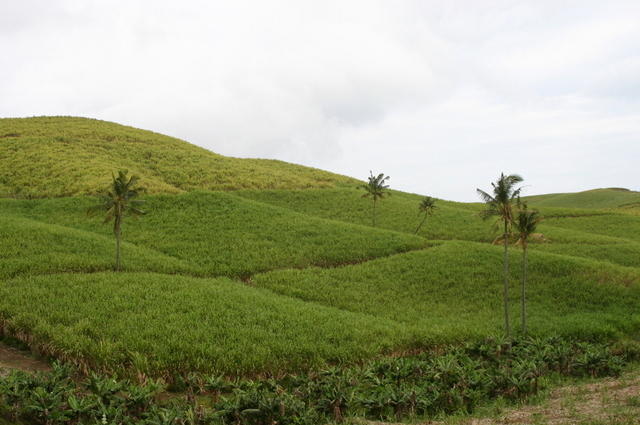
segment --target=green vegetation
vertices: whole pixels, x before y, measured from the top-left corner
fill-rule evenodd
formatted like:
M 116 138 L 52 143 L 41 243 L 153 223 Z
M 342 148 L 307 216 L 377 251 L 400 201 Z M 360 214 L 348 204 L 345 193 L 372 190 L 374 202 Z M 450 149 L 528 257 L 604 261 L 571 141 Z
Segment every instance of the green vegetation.
M 387 189 L 385 175 L 370 176 L 369 200 L 362 197 L 362 182 L 314 169 L 273 161 L 226 158 L 166 136 L 105 122 L 75 118 L 0 119 L 0 186 L 4 199 L 0 199 L 0 336 L 16 339 L 39 352 L 80 367 L 81 372 L 101 371 L 144 381 L 161 376 L 176 389 L 205 392 L 214 405 L 212 423 L 316 423 L 353 415 L 381 421 L 465 410 L 490 397 L 527 396 L 542 372 L 557 371 L 541 341 L 523 340 L 478 343 L 501 333 L 500 313 L 523 316 L 521 330 L 536 338 L 556 335 L 572 366 L 561 374 L 616 373 L 619 365 L 605 348 L 562 342 L 569 338 L 598 341 L 637 337 L 640 327 L 640 216 L 628 192 L 621 209 L 622 195 L 605 206 L 604 198 L 571 202 L 533 197 L 530 201 L 546 219 L 534 230 L 537 218 L 525 212 L 519 231 L 525 249 L 500 280 L 501 255 L 516 238 L 511 233 L 517 176 L 502 176 L 493 194 L 483 193 L 488 205 L 456 203 Z M 121 168 L 136 174 L 151 193 L 145 197 L 145 220 L 117 220 L 112 229 L 85 215 L 96 199 L 80 195 L 102 193 L 110 173 Z M 83 417 L 67 396 L 88 395 L 110 385 L 96 379 L 73 394 L 42 381 L 27 383 L 48 389 L 24 404 L 10 403 L 9 415 L 37 423 L 60 420 L 101 420 L 91 406 Z M 153 415 L 200 415 L 206 408 L 165 411 L 166 405 L 129 408 L 110 399 L 110 420 L 120 414 L 164 424 Z M 112 231 L 123 232 L 121 273 L 112 273 Z M 482 217 L 489 211 L 501 218 L 503 247 L 493 246 L 495 228 Z M 246 375 L 284 378 L 237 384 L 220 376 Z M 510 355 L 526 346 L 531 356 L 545 358 L 534 365 Z M 477 353 L 483 343 L 501 352 L 498 361 Z M 436 369 L 440 381 L 465 382 L 463 386 L 438 387 L 431 374 Z M 58 402 L 74 412 L 45 418 Z M 521 276 L 521 304 L 510 294 Z M 110 395 L 116 397 L 145 389 L 121 388 Z M 33 407 L 58 394 L 46 411 Z M 0 397 L 12 397 L 5 384 L 0 379 Z M 107 212 L 115 203 L 103 198 L 100 209 Z M 444 344 L 457 344 L 440 357 Z M 423 353 L 412 359 L 402 356 L 407 353 Z M 430 215 L 437 201 L 438 213 Z M 530 235 L 536 230 L 545 238 Z
M 1 280 L 20 275 L 35 275 L 71 272 L 88 273 L 113 269 L 113 243 L 112 238 L 90 232 L 52 224 L 48 224 L 21 217 L 8 215 L 0 215 L 0 286 L 2 285 Z M 125 271 L 153 271 L 170 274 L 180 273 L 189 274 L 198 274 L 198 268 L 186 262 L 151 249 L 124 242 L 122 248 L 127 259 L 122 266 Z M 86 217 L 81 218 L 86 221 Z
M 424 239 L 411 235 L 336 222 L 305 216 L 288 210 L 250 201 L 227 193 L 193 192 L 187 194 L 149 196 L 145 198 L 146 217 L 133 223 L 122 223 L 128 242 L 173 257 L 189 264 L 201 274 L 247 278 L 256 272 L 288 267 L 305 267 L 311 265 L 330 266 L 361 261 L 428 246 Z M 106 236 L 111 232 L 98 220 L 86 218 L 86 210 L 96 202 L 90 198 L 60 198 L 43 200 L 0 200 L 0 215 L 20 216 L 52 224 L 62 225 Z M 63 238 L 61 244 L 67 243 Z
M 370 226 L 371 222 L 371 201 L 361 197 L 361 191 L 354 188 L 335 188 L 337 189 L 307 190 L 243 190 L 235 193 L 239 196 L 297 211 L 302 214 Z M 455 239 L 479 241 L 492 241 L 495 236 L 490 224 L 483 221 L 479 214 L 482 209 L 481 204 L 468 204 L 438 200 L 438 213 L 430 217 L 430 225 L 420 230 L 419 235 L 429 239 Z M 414 233 L 416 224 L 416 207 L 424 197 L 419 195 L 395 191 L 391 191 L 392 195 L 378 205 L 379 213 L 376 227 L 408 233 Z
M 324 270 L 316 269 L 274 271 L 256 276 L 252 279 L 257 286 L 306 301 L 393 320 L 415 328 L 419 337 L 418 342 L 426 345 L 475 339 L 495 334 L 500 324 L 496 314 L 502 304 L 499 295 L 500 283 L 496 272 L 501 266 L 500 248 L 492 245 L 467 242 L 444 242 L 439 245 L 425 250 L 401 254 L 356 265 Z M 640 301 L 640 271 L 635 268 L 623 268 L 609 263 L 531 251 L 529 306 L 530 315 L 529 330 L 534 335 L 560 334 L 586 337 L 597 336 L 618 337 L 640 330 L 640 315 L 637 308 Z M 512 271 L 511 279 L 517 280 L 518 272 Z
M 359 186 L 366 191 L 363 197 L 367 198 L 371 197 L 373 203 L 372 206 L 372 226 L 376 227 L 376 206 L 378 199 L 382 199 L 390 194 L 388 190 L 389 186 L 385 183 L 391 178 L 381 173 L 376 176 L 375 177 L 371 171 L 367 184 Z
M 436 201 L 434 198 L 427 196 L 420 203 L 418 209 L 421 216 L 422 214 L 422 219 L 419 223 L 415 230 L 414 234 L 418 234 L 419 231 L 424 224 L 427 218 L 432 215 L 434 211 L 437 207 L 436 206 Z
M 0 169 L 0 196 L 35 198 L 51 196 L 70 196 L 102 193 L 105 188 L 105 178 L 115 170 L 125 169 L 141 178 L 150 193 L 176 193 L 195 190 L 229 190 L 245 188 L 264 189 L 284 188 L 295 189 L 357 185 L 357 180 L 316 169 L 273 160 L 232 158 L 223 156 L 180 140 L 152 132 L 103 121 L 72 117 L 38 117 L 34 118 L 0 119 L 0 155 L 2 162 Z
M 598 235 L 611 236 L 632 241 L 640 242 L 640 217 L 617 213 L 604 214 L 575 216 L 570 216 L 548 217 L 546 220 L 549 225 L 562 228 L 587 232 Z
M 534 206 L 541 207 L 587 208 L 616 208 L 632 204 L 640 204 L 640 192 L 631 191 L 623 188 L 607 188 L 605 189 L 597 189 L 574 193 L 563 193 L 529 196 L 524 199 Z
M 262 289 L 252 288 L 224 278 L 206 279 L 148 273 L 62 274 L 18 278 L 4 282 L 0 289 L 0 309 L 1 327 L 5 333 L 20 339 L 44 353 L 81 366 L 86 370 L 95 369 L 113 373 L 125 373 L 129 369 L 138 374 L 171 376 L 197 372 L 236 374 L 303 369 L 320 365 L 325 362 L 352 361 L 407 344 L 407 331 L 392 321 L 291 299 Z
M 221 425 L 313 425 L 321 423 L 342 422 L 345 418 L 357 416 L 375 420 L 395 421 L 405 419 L 431 418 L 438 415 L 460 412 L 470 413 L 479 405 L 497 397 L 513 402 L 536 394 L 547 385 L 550 377 L 618 376 L 629 358 L 606 345 L 551 338 L 546 340 L 522 339 L 511 344 L 498 341 L 483 341 L 459 347 L 450 347 L 442 354 L 430 353 L 418 356 L 374 361 L 359 367 L 325 369 L 316 374 L 286 376 L 281 379 L 266 379 L 260 382 L 244 380 L 228 381 L 214 375 L 201 379 L 187 379 L 188 396 L 168 401 L 158 397 L 164 386 L 162 381 L 147 381 L 142 384 L 105 378 L 95 374 L 83 379 L 76 378 L 69 369 L 55 364 L 52 372 L 33 375 L 15 372 L 0 381 L 0 414 L 13 420 L 25 420 L 32 424 L 52 425 L 74 423 L 115 423 Z
M 528 265 L 528 246 L 530 239 L 536 235 L 537 226 L 543 220 L 538 211 L 534 210 L 528 210 L 526 202 L 521 205 L 514 223 L 517 239 L 516 245 L 520 245 L 523 251 L 522 266 L 521 289 L 521 326 L 522 332 L 526 334 L 527 330 L 526 321 L 526 289 Z

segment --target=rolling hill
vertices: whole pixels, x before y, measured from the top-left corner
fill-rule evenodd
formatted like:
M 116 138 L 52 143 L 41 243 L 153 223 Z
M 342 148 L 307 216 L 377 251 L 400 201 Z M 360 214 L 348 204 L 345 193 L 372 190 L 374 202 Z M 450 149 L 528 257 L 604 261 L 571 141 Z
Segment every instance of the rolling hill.
M 226 157 L 177 139 L 152 132 L 94 119 L 70 117 L 0 118 L 0 196 L 33 198 L 95 194 L 105 189 L 105 177 L 122 168 L 141 177 L 149 193 L 178 193 L 201 189 L 214 190 L 293 188 L 331 187 L 356 183 L 353 179 L 324 171 L 274 160 L 233 158 Z
M 0 120 L 0 246 L 0 328 L 5 337 L 17 338 L 38 351 L 88 369 L 127 375 L 133 371 L 170 378 L 192 372 L 231 375 L 305 370 L 328 364 L 358 363 L 385 354 L 427 349 L 445 343 L 474 341 L 501 333 L 501 249 L 490 244 L 495 237 L 494 222 L 480 219 L 482 205 L 437 200 L 437 209 L 417 234 L 419 195 L 395 191 L 379 203 L 378 227 L 371 227 L 371 205 L 351 178 L 279 161 L 227 158 L 177 139 L 108 122 L 67 116 Z M 531 332 L 538 336 L 560 335 L 592 339 L 626 339 L 640 332 L 640 217 L 618 206 L 634 202 L 636 192 L 611 189 L 528 198 L 547 217 L 540 227 L 549 242 L 532 245 L 530 298 Z M 108 185 L 112 171 L 125 168 L 137 175 L 149 192 L 144 196 L 147 215 L 124 223 L 123 272 L 109 271 L 113 260 L 113 230 L 98 217 L 87 217 L 86 209 L 97 201 L 91 196 Z M 520 250 L 512 249 L 512 316 L 518 317 L 517 288 L 520 269 Z
M 574 193 L 561 193 L 529 196 L 522 198 L 529 202 L 532 206 L 542 207 L 581 208 L 615 208 L 640 205 L 640 192 L 633 191 L 623 188 L 603 188 Z

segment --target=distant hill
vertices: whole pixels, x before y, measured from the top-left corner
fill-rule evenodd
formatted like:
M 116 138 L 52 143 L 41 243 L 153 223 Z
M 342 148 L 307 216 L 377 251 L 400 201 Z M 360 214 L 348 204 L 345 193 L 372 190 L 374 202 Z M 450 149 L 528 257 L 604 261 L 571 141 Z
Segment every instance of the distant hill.
M 577 208 L 615 208 L 636 205 L 640 205 L 640 192 L 633 191 L 623 188 L 603 188 L 574 193 L 561 193 L 530 196 L 524 198 L 533 206 L 546 207 Z
M 37 117 L 33 118 L 0 118 L 0 196 L 35 198 L 95 194 L 108 185 L 110 173 L 122 169 L 126 169 L 139 176 L 150 193 L 177 193 L 194 190 L 281 189 L 324 188 L 356 183 L 354 179 L 320 170 L 275 160 L 233 158 L 220 155 L 181 140 L 156 133 L 100 120 L 72 117 Z

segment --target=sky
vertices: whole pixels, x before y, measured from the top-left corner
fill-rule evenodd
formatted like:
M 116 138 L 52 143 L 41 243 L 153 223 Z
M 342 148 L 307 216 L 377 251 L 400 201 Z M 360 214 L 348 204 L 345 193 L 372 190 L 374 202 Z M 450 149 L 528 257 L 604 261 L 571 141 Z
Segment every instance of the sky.
M 0 0 L 0 117 L 68 115 L 103 119 L 171 135 L 225 155 L 279 159 L 365 179 L 371 171 L 391 176 L 389 183 L 395 189 L 461 201 L 478 201 L 475 188 L 489 189 L 501 172 L 520 174 L 525 180 L 524 194 L 580 191 L 599 187 L 625 187 L 640 191 L 640 1 L 375 0 L 136 1 L 132 0 Z

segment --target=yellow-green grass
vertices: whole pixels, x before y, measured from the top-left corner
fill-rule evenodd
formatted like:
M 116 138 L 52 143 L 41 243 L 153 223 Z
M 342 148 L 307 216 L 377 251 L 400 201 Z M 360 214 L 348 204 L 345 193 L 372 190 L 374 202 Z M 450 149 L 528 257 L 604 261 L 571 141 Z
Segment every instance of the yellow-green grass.
M 0 278 L 7 278 L 22 274 L 46 274 L 68 272 L 93 272 L 113 269 L 114 259 L 114 240 L 110 237 L 57 225 L 43 223 L 20 217 L 0 215 Z M 197 268 L 185 262 L 150 249 L 126 243 L 121 248 L 126 260 L 123 265 L 125 270 L 134 271 L 155 271 L 165 273 L 199 273 Z
M 633 267 L 640 267 L 640 243 L 634 242 L 626 242 L 611 244 L 591 244 L 575 242 L 571 243 L 562 243 L 555 242 L 551 243 L 542 243 L 530 244 L 529 248 L 533 250 L 594 259 L 605 261 L 624 266 Z
M 150 193 L 176 193 L 198 189 L 227 190 L 246 188 L 305 188 L 330 187 L 346 184 L 356 184 L 356 180 L 321 170 L 273 160 L 232 158 L 220 155 L 175 138 L 114 123 L 78 117 L 38 117 L 34 118 L 0 118 L 0 196 L 29 197 L 68 196 L 98 193 L 108 185 L 111 173 L 124 168 L 138 176 Z
M 546 224 L 556 227 L 561 227 L 565 229 L 587 232 L 594 234 L 614 237 L 633 241 L 640 242 L 640 216 L 616 213 L 610 213 L 610 214 L 592 215 L 569 217 L 548 217 L 545 221 Z
M 313 367 L 328 363 L 350 362 L 405 345 L 410 338 L 405 327 L 390 320 L 300 301 L 262 289 L 249 287 L 225 278 L 199 278 L 149 273 L 125 273 L 104 272 L 91 274 L 63 274 L 21 277 L 0 283 L 0 318 L 4 332 L 20 339 L 42 352 L 87 368 L 111 372 L 140 372 L 157 376 L 191 372 L 235 374 L 266 372 L 276 373 Z
M 523 198 L 533 206 L 538 207 L 553 207 L 576 208 L 615 208 L 630 204 L 636 204 L 640 203 L 640 192 L 633 191 L 622 188 L 603 188 L 574 193 L 560 193 L 530 196 Z
M 304 267 L 312 265 L 331 266 L 362 261 L 427 246 L 427 241 L 419 237 L 381 229 L 376 229 L 307 216 L 285 209 L 249 200 L 223 192 L 192 192 L 184 194 L 147 196 L 144 208 L 148 214 L 137 219 L 126 219 L 123 228 L 123 239 L 132 244 L 150 249 L 178 259 L 205 274 L 245 278 L 256 272 L 288 267 Z M 5 214 L 66 226 L 112 238 L 112 225 L 102 223 L 102 217 L 86 217 L 87 208 L 98 201 L 90 198 L 56 198 L 37 200 L 22 200 L 8 199 L 0 200 L 0 210 Z M 123 260 L 125 264 L 132 260 L 133 252 L 127 254 L 125 249 Z M 105 260 L 110 260 L 114 255 L 104 252 Z M 49 245 L 48 249 L 55 251 L 55 245 Z
M 363 197 L 364 191 L 354 187 L 319 190 L 244 190 L 237 192 L 238 195 L 259 201 L 291 209 L 306 214 L 368 226 L 372 226 L 372 199 Z M 479 214 L 482 208 L 481 204 L 467 204 L 441 200 L 436 203 L 437 208 L 433 215 L 429 217 L 419 231 L 419 235 L 431 239 L 454 239 L 484 241 L 491 241 L 496 237 L 492 229 L 493 221 L 483 221 Z M 390 195 L 377 202 L 377 227 L 407 233 L 414 233 L 422 218 L 419 213 L 418 206 L 423 197 L 419 195 L 396 191 L 392 191 Z
M 202 278 L 151 273 L 83 273 L 17 277 L 0 282 L 0 313 L 4 331 L 53 356 L 88 367 L 114 372 L 137 371 L 155 375 L 195 372 L 232 374 L 273 373 L 311 368 L 330 363 L 355 362 L 384 353 L 432 347 L 439 344 L 473 340 L 502 333 L 501 248 L 473 242 L 443 241 L 423 250 L 390 256 L 361 264 L 328 269 L 315 268 L 281 270 L 255 275 L 250 286 L 223 278 Z M 532 251 L 530 258 L 530 279 L 528 289 L 530 331 L 537 335 L 560 334 L 583 338 L 613 338 L 632 335 L 640 330 L 640 270 L 596 261 Z M 519 316 L 518 294 L 519 252 L 512 250 L 512 318 L 517 325 Z
M 326 270 L 317 269 L 275 271 L 254 276 L 253 281 L 256 285 L 306 301 L 394 320 L 419 329 L 422 342 L 437 343 L 472 339 L 498 332 L 502 323 L 501 274 L 501 247 L 469 242 L 448 242 L 420 251 L 402 254 L 361 264 Z M 640 271 L 607 263 L 534 251 L 530 253 L 528 295 L 531 332 L 542 335 L 556 333 L 585 337 L 603 336 L 610 337 L 632 333 L 640 329 L 640 313 L 637 308 L 640 302 Z M 511 307 L 512 316 L 517 324 L 519 316 L 519 300 L 520 251 L 512 250 Z
M 627 231 L 635 232 L 633 238 L 640 234 L 640 217 L 605 210 L 545 207 L 540 210 L 546 218 L 538 229 L 549 241 L 543 244 L 533 244 L 531 248 L 607 261 L 627 266 L 640 266 L 640 256 L 632 255 L 639 248 L 628 237 Z M 371 226 L 372 201 L 361 196 L 364 192 L 353 187 L 321 190 L 273 190 L 261 191 L 245 190 L 237 192 L 238 195 L 298 211 L 305 214 Z M 495 225 L 497 218 L 482 220 L 479 213 L 484 207 L 479 203 L 467 204 L 438 200 L 436 210 L 426 221 L 418 234 L 428 239 L 463 240 L 490 242 L 498 236 L 499 230 Z M 417 208 L 422 196 L 394 191 L 390 196 L 378 202 L 378 227 L 412 234 L 421 219 Z M 619 251 L 611 245 L 620 245 Z

